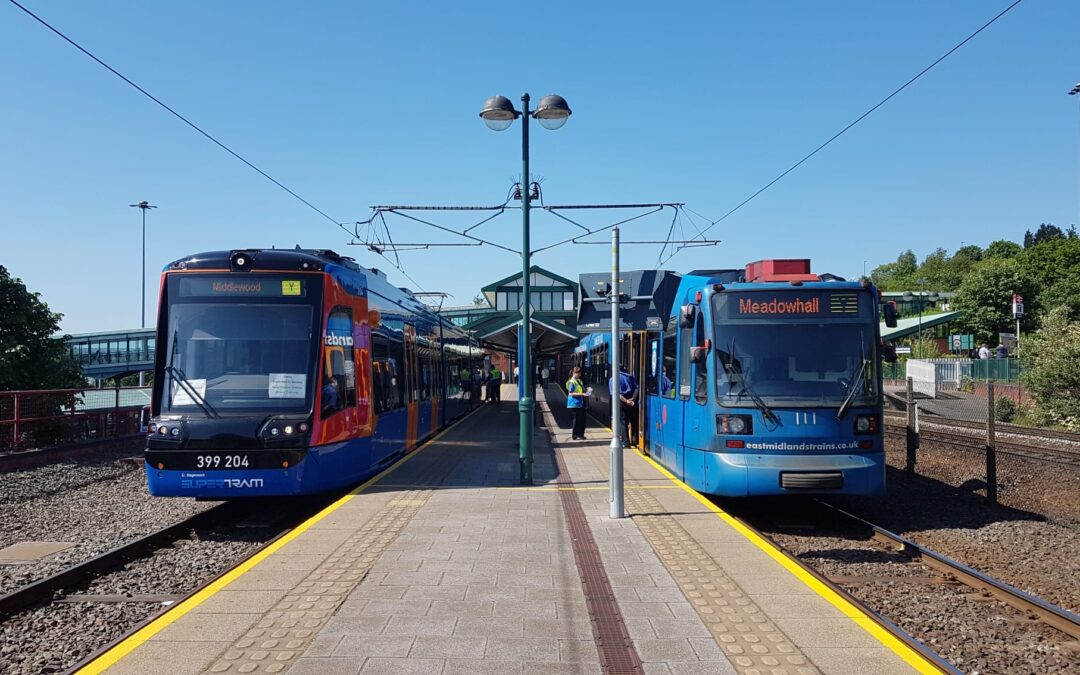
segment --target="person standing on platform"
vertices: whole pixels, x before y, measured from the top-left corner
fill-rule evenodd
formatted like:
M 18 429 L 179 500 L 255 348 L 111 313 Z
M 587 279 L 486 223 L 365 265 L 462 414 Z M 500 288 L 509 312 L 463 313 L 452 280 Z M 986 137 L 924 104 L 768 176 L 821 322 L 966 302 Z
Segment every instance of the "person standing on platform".
M 639 396 L 639 387 L 636 378 L 625 371 L 620 369 L 617 375 L 617 389 L 615 376 L 609 380 L 609 387 L 612 397 L 617 395 L 620 405 L 620 417 L 621 427 L 619 431 L 621 439 L 632 446 L 636 446 L 638 434 L 638 409 L 637 404 Z
M 501 389 L 503 374 L 497 367 L 493 365 L 489 374 L 488 387 L 488 401 L 493 404 L 497 405 L 501 400 Z
M 572 433 L 572 440 L 585 440 L 587 391 L 581 379 L 581 367 L 574 366 L 570 378 L 566 383 L 567 397 L 567 408 L 573 412 L 574 418 Z
M 549 376 L 549 371 L 546 366 L 541 369 L 541 382 L 543 386 L 546 386 Z

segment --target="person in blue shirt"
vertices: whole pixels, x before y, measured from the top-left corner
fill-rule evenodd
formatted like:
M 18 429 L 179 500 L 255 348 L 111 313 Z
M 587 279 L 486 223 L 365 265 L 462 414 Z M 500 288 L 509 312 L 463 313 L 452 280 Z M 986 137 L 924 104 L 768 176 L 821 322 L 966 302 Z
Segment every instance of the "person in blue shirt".
M 586 390 L 581 379 L 581 367 L 574 366 L 572 370 L 570 379 L 566 382 L 567 398 L 567 408 L 573 412 L 574 416 L 572 435 L 572 440 L 585 440 L 586 412 Z
M 620 405 L 620 420 L 621 424 L 620 435 L 623 440 L 636 447 L 638 435 L 638 409 L 639 387 L 636 378 L 621 369 L 618 373 L 618 398 Z M 616 396 L 615 387 L 615 377 L 609 379 L 609 390 L 612 396 Z

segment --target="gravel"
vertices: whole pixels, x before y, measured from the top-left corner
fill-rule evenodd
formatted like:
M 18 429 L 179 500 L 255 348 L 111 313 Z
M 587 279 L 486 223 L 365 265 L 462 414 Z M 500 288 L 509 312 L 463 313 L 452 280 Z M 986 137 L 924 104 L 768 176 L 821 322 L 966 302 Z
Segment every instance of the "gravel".
M 93 456 L 32 469 L 5 473 L 0 481 L 0 548 L 24 541 L 74 542 L 74 547 L 37 561 L 0 566 L 0 593 L 6 593 L 26 584 L 58 572 L 67 567 L 209 508 L 216 503 L 150 497 L 141 463 L 119 461 L 132 455 L 131 451 L 107 451 Z
M 1080 673 L 1080 653 L 1071 649 L 1066 636 L 1004 603 L 957 583 L 953 583 L 925 565 L 910 562 L 884 545 L 864 539 L 866 531 L 823 528 L 811 534 L 764 528 L 779 544 L 821 573 L 831 577 L 850 577 L 839 582 L 847 591 L 966 673 Z
M 833 519 L 810 502 L 794 507 L 792 500 L 733 503 L 730 508 L 758 526 L 816 570 L 832 577 L 846 577 L 845 589 L 967 673 L 1080 673 L 1080 644 L 1006 604 L 942 576 L 936 571 L 909 560 L 870 538 L 869 529 Z M 1080 492 L 1062 477 L 1060 467 L 1045 463 L 1029 463 L 1022 490 L 1013 490 L 1012 506 L 992 505 L 986 500 L 982 453 L 928 445 L 919 449 L 918 476 L 909 479 L 901 468 L 904 460 L 903 439 L 886 439 L 889 460 L 888 495 L 883 499 L 830 497 L 825 501 L 1051 603 L 1080 613 L 1080 523 L 1068 518 L 1048 519 L 1041 514 L 1052 502 L 1040 486 L 1053 486 L 1055 498 L 1080 502 Z
M 132 602 L 57 602 L 19 614 L 0 625 L 0 672 L 15 675 L 60 672 L 66 670 L 164 608 L 162 603 Z M 228 528 L 178 543 L 174 547 L 160 550 L 151 556 L 139 559 L 75 592 L 90 595 L 119 595 L 129 597 L 145 595 L 185 595 L 226 570 L 276 534 L 277 530 Z

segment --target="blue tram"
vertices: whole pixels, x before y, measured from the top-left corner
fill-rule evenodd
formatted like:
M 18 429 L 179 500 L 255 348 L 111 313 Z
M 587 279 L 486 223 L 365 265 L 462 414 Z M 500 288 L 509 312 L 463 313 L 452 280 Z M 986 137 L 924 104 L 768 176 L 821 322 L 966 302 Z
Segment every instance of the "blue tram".
M 224 250 L 193 255 L 167 265 L 161 279 L 154 385 L 145 461 L 150 493 L 157 496 L 182 496 L 213 499 L 314 493 L 347 487 L 369 477 L 463 414 L 469 406 L 469 392 L 463 390 L 461 372 L 479 366 L 482 354 L 473 340 L 406 291 L 392 286 L 379 271 L 365 269 L 329 250 Z
M 895 360 L 895 354 L 881 343 L 879 331 L 879 293 L 869 284 L 810 274 L 807 260 L 768 260 L 749 264 L 745 270 L 700 271 L 683 276 L 666 273 L 669 290 L 656 296 L 650 306 L 660 317 L 653 329 L 638 330 L 633 318 L 616 349 L 607 331 L 584 336 L 573 355 L 593 387 L 592 410 L 601 419 L 610 419 L 609 379 L 615 362 L 637 377 L 643 388 L 639 407 L 640 447 L 690 486 L 704 493 L 733 496 L 818 493 L 880 495 L 885 491 L 881 360 Z M 895 325 L 895 307 L 882 306 L 887 324 Z

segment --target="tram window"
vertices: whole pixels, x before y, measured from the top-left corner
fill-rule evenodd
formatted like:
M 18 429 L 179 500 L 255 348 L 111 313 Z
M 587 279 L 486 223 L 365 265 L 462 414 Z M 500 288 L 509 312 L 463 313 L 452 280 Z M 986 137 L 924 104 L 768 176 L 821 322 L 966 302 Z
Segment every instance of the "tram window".
M 666 398 L 675 398 L 677 352 L 676 343 L 676 332 L 672 330 L 663 336 L 662 347 L 662 360 L 660 365 L 659 384 L 661 395 Z
M 649 341 L 645 364 L 646 374 L 646 393 L 649 395 L 657 395 L 659 392 L 657 372 L 662 366 L 659 356 L 660 343 L 659 339 L 654 339 Z
M 380 332 L 372 331 L 373 384 L 376 414 L 404 406 L 401 390 L 404 385 L 401 369 L 404 359 L 404 346 L 401 340 Z
M 678 384 L 679 399 L 688 400 L 690 396 L 692 384 L 691 378 L 690 349 L 690 343 L 693 336 L 693 327 L 689 328 L 684 328 L 679 331 Z
M 356 405 L 356 375 L 353 348 L 342 339 L 343 344 L 325 347 L 325 365 L 324 380 L 322 384 L 322 407 L 324 415 L 332 414 L 340 410 Z M 353 331 L 352 314 L 350 308 L 336 307 L 330 313 L 327 324 L 327 334 L 351 336 Z
M 694 365 L 695 376 L 694 387 L 694 395 L 696 403 L 703 404 L 707 402 L 708 394 L 708 376 L 707 372 L 708 354 L 703 354 Z M 700 312 L 697 317 L 695 333 L 695 348 L 704 349 L 706 344 L 704 325 L 704 321 Z

